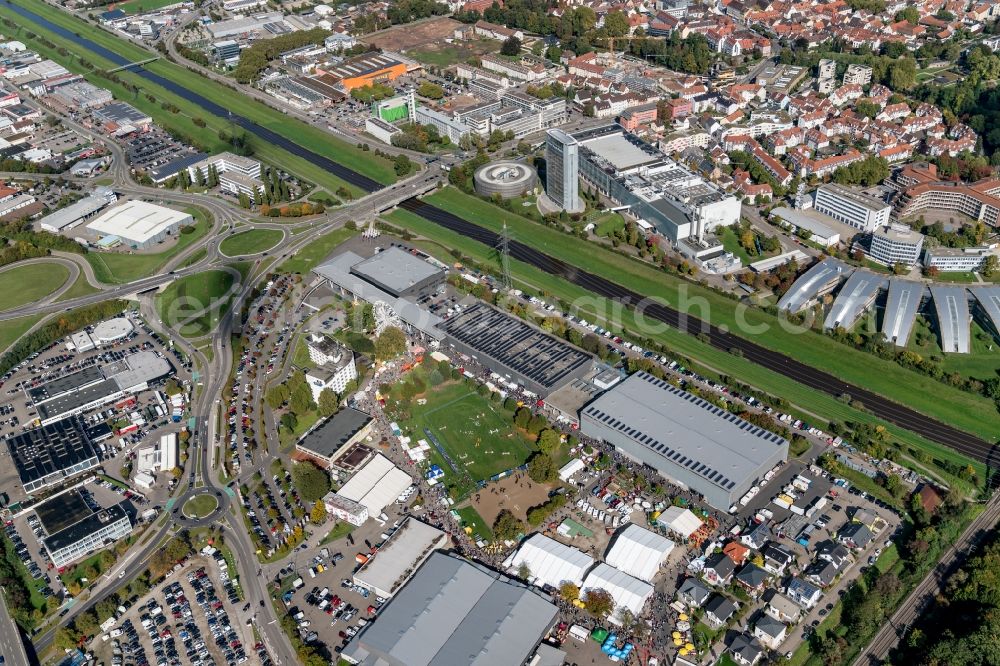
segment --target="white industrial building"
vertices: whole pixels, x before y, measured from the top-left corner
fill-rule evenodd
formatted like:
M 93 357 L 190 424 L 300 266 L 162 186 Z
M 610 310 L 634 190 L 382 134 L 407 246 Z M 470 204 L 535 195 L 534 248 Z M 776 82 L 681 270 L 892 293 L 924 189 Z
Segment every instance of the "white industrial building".
M 869 234 L 877 228 L 888 224 L 891 208 L 889 204 L 861 192 L 836 184 L 819 186 L 815 194 L 814 209 L 820 212 Z
M 587 591 L 593 589 L 599 589 L 607 591 L 614 600 L 616 607 L 615 611 L 609 616 L 609 620 L 617 623 L 618 615 L 622 609 L 628 609 L 636 618 L 641 614 L 646 603 L 653 593 L 654 589 L 652 585 L 629 575 L 605 563 L 599 563 L 587 576 L 581 588 L 582 596 L 585 600 Z
M 102 186 L 95 188 L 90 195 L 52 213 L 42 218 L 39 222 L 40 229 L 54 233 L 59 233 L 72 228 L 89 219 L 111 204 L 117 201 L 117 194 L 110 188 Z
M 260 180 L 261 170 L 261 163 L 254 159 L 234 154 L 230 152 L 224 152 L 206 158 L 186 168 L 193 182 L 199 173 L 203 179 L 208 180 L 210 169 L 214 168 L 219 180 L 219 185 L 222 190 L 238 195 L 245 194 L 252 197 L 256 192 L 263 193 L 265 184 Z
M 161 436 L 158 441 L 137 449 L 135 469 L 140 473 L 169 472 L 178 466 L 178 438 L 177 433 L 169 433 Z
M 328 514 L 338 520 L 344 521 L 357 527 L 365 523 L 369 517 L 368 509 L 356 501 L 348 499 L 334 492 L 330 492 L 323 499 Z
M 105 237 L 101 243 L 106 244 L 109 237 L 120 239 L 122 243 L 136 249 L 146 249 L 165 239 L 169 235 L 174 234 L 180 227 L 193 224 L 192 214 L 138 200 L 131 200 L 109 210 L 87 225 L 88 229 Z
M 94 326 L 91 336 L 94 343 L 99 346 L 109 345 L 124 339 L 131 335 L 134 331 L 134 326 L 130 320 L 124 317 L 117 317 L 100 322 Z
M 371 516 L 379 516 L 385 507 L 394 501 L 412 484 L 412 479 L 407 473 L 397 467 L 387 458 L 381 454 L 377 454 L 340 489 L 337 494 L 365 506 Z
M 515 572 L 524 564 L 529 569 L 531 582 L 541 587 L 548 586 L 556 589 L 564 582 L 571 582 L 578 586 L 582 585 L 586 571 L 594 564 L 594 558 L 575 548 L 568 546 L 538 532 L 525 540 L 514 554 L 510 556 L 504 564 L 507 570 Z
M 674 541 L 634 524 L 630 524 L 619 532 L 605 557 L 605 563 L 633 577 L 651 583 L 675 546 Z
M 410 579 L 428 557 L 436 550 L 444 547 L 449 542 L 446 532 L 408 516 L 380 547 L 377 553 L 365 562 L 353 575 L 353 583 L 381 597 L 389 598 Z

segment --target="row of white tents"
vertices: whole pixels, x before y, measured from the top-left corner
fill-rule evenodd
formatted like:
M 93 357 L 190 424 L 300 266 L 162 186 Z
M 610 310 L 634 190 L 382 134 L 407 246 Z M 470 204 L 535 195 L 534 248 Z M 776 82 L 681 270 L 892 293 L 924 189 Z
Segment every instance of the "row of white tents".
M 615 536 L 602 562 L 595 564 L 594 558 L 578 549 L 561 543 L 543 534 L 534 534 L 524 541 L 516 552 L 504 562 L 508 570 L 515 571 L 525 564 L 530 572 L 532 582 L 537 585 L 555 588 L 568 581 L 578 586 L 584 596 L 589 589 L 604 589 L 613 597 L 618 611 L 624 607 L 638 616 L 653 593 L 652 581 L 675 546 L 674 541 L 631 523 Z

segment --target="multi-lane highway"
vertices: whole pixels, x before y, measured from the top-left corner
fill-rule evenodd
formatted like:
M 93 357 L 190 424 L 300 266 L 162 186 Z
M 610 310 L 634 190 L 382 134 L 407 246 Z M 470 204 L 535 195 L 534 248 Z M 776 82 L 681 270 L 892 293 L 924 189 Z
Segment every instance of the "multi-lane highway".
M 520 242 L 510 241 L 509 246 L 511 256 L 587 289 L 601 296 L 635 306 L 642 304 L 644 314 L 691 335 L 707 335 L 711 346 L 727 351 L 738 349 L 747 360 L 792 379 L 806 386 L 836 396 L 848 395 L 861 402 L 878 417 L 919 434 L 928 439 L 945 445 L 975 460 L 1000 469 L 995 444 L 926 416 L 866 389 L 850 384 L 774 350 L 769 349 L 710 324 L 702 319 L 655 302 L 611 280 L 566 263 Z M 492 231 L 417 199 L 410 199 L 400 206 L 426 219 L 491 247 L 497 247 L 501 238 Z

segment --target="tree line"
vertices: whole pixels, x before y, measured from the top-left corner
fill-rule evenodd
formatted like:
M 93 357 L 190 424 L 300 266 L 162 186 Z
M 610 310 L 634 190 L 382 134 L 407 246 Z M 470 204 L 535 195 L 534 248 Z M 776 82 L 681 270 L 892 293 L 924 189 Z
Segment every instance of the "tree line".
M 319 45 L 332 33 L 322 28 L 314 28 L 309 30 L 293 32 L 273 38 L 256 41 L 248 48 L 241 51 L 239 61 L 232 73 L 233 78 L 240 83 L 248 84 L 256 81 L 259 77 L 261 72 L 269 66 L 271 61 L 282 53 L 309 45 Z

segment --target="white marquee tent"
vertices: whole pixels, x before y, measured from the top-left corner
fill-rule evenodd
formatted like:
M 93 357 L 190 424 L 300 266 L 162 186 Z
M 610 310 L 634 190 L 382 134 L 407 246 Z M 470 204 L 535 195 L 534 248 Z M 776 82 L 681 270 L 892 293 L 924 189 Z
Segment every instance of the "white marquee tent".
M 702 521 L 695 516 L 689 509 L 675 506 L 670 506 L 657 518 L 658 522 L 663 523 L 669 529 L 683 538 L 687 538 L 701 527 Z
M 619 570 L 641 580 L 651 582 L 675 545 L 673 541 L 635 524 L 630 524 L 618 533 L 617 537 L 604 558 L 606 563 Z
M 615 601 L 616 609 L 609 619 L 617 622 L 617 615 L 622 608 L 626 608 L 636 616 L 640 614 L 647 600 L 652 596 L 654 589 L 650 584 L 633 577 L 605 563 L 599 563 L 587 576 L 581 589 L 584 597 L 588 589 L 602 589 L 607 591 Z
M 340 489 L 338 494 L 365 506 L 368 510 L 370 516 L 379 516 L 387 505 L 391 503 L 412 484 L 412 479 L 407 473 L 397 467 L 387 458 L 381 454 L 377 454 Z
M 584 574 L 594 563 L 594 559 L 577 549 L 563 544 L 542 534 L 536 533 L 522 543 L 519 549 L 504 564 L 510 570 L 517 570 L 522 564 L 526 564 L 531 573 L 532 580 L 537 586 L 549 585 L 557 588 L 563 581 L 569 581 L 579 586 L 582 582 Z

